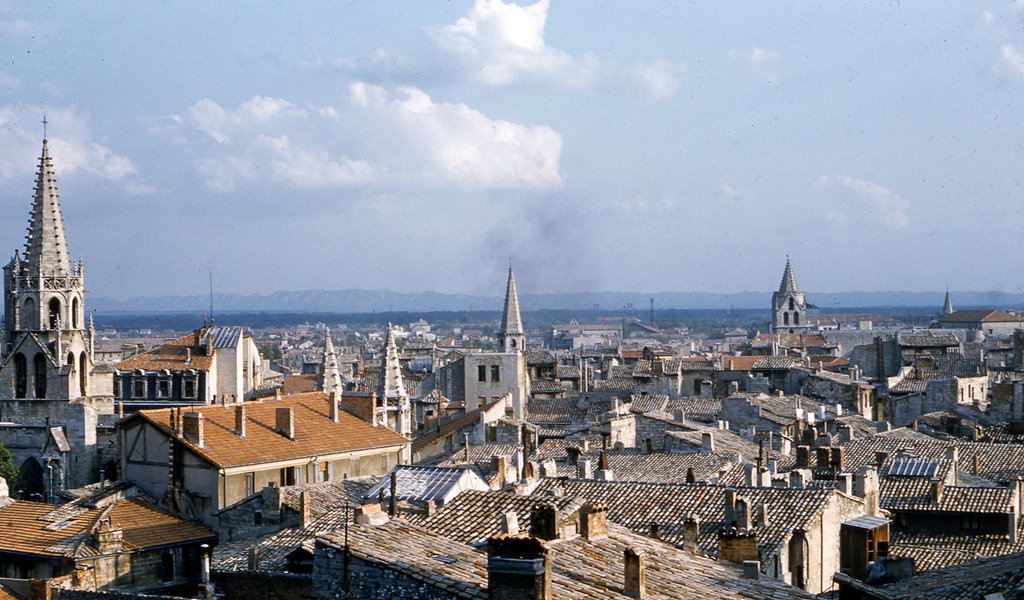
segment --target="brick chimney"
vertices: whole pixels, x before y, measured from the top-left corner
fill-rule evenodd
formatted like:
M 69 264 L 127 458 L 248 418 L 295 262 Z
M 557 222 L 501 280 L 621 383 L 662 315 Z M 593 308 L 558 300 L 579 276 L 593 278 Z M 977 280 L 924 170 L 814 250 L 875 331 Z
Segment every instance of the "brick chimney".
M 584 539 L 591 540 L 607 536 L 607 506 L 601 503 L 590 503 L 580 510 L 580 534 Z
M 645 555 L 641 549 L 632 547 L 628 547 L 624 549 L 624 594 L 630 598 L 639 599 L 645 598 L 646 594 L 645 571 Z
M 542 541 L 532 537 L 524 538 L 498 534 L 488 539 L 488 590 L 490 600 L 552 600 L 550 555 Z
M 559 538 L 558 525 L 558 509 L 554 504 L 546 503 L 534 507 L 531 511 L 531 515 L 530 536 L 542 540 L 553 540 Z
M 291 407 L 277 407 L 275 410 L 275 417 L 276 431 L 290 439 L 294 439 L 294 422 L 293 411 Z
M 182 417 L 182 435 L 188 440 L 201 447 L 204 447 L 204 418 L 202 413 L 198 412 L 185 412 Z
M 239 437 L 244 438 L 246 437 L 246 409 L 244 405 L 236 405 L 235 410 L 235 432 Z

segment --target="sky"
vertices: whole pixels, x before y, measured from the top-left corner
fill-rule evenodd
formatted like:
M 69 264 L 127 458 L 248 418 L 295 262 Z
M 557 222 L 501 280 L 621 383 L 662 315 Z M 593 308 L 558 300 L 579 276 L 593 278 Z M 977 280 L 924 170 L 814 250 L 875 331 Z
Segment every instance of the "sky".
M 501 295 L 511 260 L 521 294 L 581 291 L 769 291 L 777 288 L 788 255 L 801 289 L 827 291 L 1024 290 L 1019 264 L 1024 263 L 1024 2 L 613 2 L 468 0 L 444 2 L 10 2 L 0 0 L 0 250 L 22 248 L 45 115 L 71 254 L 84 259 L 86 287 L 101 297 L 205 294 L 212 276 L 217 294 L 350 288 Z

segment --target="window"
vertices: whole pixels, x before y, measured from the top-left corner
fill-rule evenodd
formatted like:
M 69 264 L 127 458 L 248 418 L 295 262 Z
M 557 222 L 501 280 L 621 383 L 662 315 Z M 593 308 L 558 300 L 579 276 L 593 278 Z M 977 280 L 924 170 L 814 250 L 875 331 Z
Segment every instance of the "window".
M 795 308 L 794 298 L 789 298 L 789 308 L 790 310 L 794 310 Z
M 798 312 L 794 312 L 794 325 L 799 325 L 800 323 L 800 319 L 799 314 Z
M 785 312 L 783 314 L 783 324 L 785 325 L 789 325 L 789 313 Z
M 34 358 L 34 379 L 35 397 L 41 399 L 46 397 L 47 385 L 47 378 L 46 357 L 41 353 L 37 353 Z
M 170 396 L 170 380 L 161 378 L 158 382 L 157 393 L 158 397 L 162 398 L 166 398 Z
M 283 486 L 292 486 L 296 484 L 296 469 L 293 467 L 287 467 L 280 469 L 280 484 Z
M 137 398 L 141 398 L 145 397 L 145 393 L 146 383 L 144 377 L 138 376 L 132 379 L 132 397 Z
M 257 526 L 262 526 L 263 522 L 263 515 L 262 511 L 258 510 L 253 513 L 253 525 L 259 527 Z
M 88 365 L 86 353 L 84 351 L 80 354 L 79 367 L 79 379 L 81 395 L 86 397 L 88 394 Z
M 57 326 L 60 319 L 61 304 L 59 298 L 53 298 L 48 302 L 49 310 L 49 329 L 56 329 Z
M 252 495 L 255 491 L 254 473 L 247 473 L 244 475 L 245 491 L 246 496 Z
M 122 380 L 118 377 L 116 377 L 113 382 L 113 393 L 114 397 L 120 398 L 122 395 Z
M 160 575 L 161 581 L 166 583 L 174 580 L 174 554 L 170 551 L 165 551 L 161 553 L 160 561 Z
M 491 365 L 491 381 L 496 383 L 500 381 L 500 365 Z
M 183 393 L 183 397 L 188 398 L 196 398 L 196 381 L 193 379 L 186 379 L 183 383 L 184 389 Z
M 487 380 L 486 375 L 487 377 L 487 369 L 486 365 L 478 365 L 478 382 L 486 382 Z
M 330 472 L 329 468 L 330 464 L 329 462 L 319 462 L 318 465 L 317 482 L 325 482 L 330 480 Z
M 17 353 L 14 358 L 15 372 L 15 398 L 25 398 L 27 391 L 27 360 L 23 354 Z
M 71 315 L 72 327 L 75 329 L 79 329 L 79 302 L 77 297 L 72 300 L 72 311 Z

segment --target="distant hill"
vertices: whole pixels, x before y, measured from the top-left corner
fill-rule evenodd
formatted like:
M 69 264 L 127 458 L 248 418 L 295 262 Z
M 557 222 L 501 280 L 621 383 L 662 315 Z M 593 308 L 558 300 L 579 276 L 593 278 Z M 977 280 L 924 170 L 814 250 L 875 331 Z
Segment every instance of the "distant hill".
M 501 310 L 503 298 L 427 292 L 406 294 L 384 290 L 305 290 L 246 295 L 238 294 L 214 294 L 215 312 L 272 312 L 361 313 L 404 311 L 476 311 Z M 769 309 L 771 292 L 743 292 L 728 294 L 688 292 L 635 293 L 621 292 L 580 292 L 555 294 L 523 294 L 519 296 L 522 310 L 561 309 L 586 310 L 597 308 L 605 311 L 628 310 L 632 312 L 647 311 L 653 297 L 655 309 Z M 807 300 L 828 313 L 856 307 L 935 307 L 936 311 L 941 309 L 945 292 L 846 292 L 830 293 L 806 292 Z M 107 313 L 151 313 L 208 312 L 210 304 L 209 295 L 138 297 L 126 299 L 94 297 L 88 299 L 90 309 Z M 955 308 L 988 307 L 1004 309 L 1024 307 L 1024 295 L 999 292 L 950 292 Z

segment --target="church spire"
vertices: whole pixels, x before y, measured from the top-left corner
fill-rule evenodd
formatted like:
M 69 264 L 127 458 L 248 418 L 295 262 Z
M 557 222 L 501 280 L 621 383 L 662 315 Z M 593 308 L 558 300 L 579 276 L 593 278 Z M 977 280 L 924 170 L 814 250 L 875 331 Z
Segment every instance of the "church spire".
M 508 273 L 508 279 L 501 327 L 499 335 L 505 352 L 510 352 L 518 350 L 525 350 L 525 339 L 520 312 L 514 276 L 510 265 Z
M 321 379 L 321 389 L 328 394 L 335 390 L 339 395 L 343 390 L 337 357 L 331 338 L 330 330 L 326 327 L 326 338 Z
M 377 391 L 378 397 L 384 399 L 388 411 L 394 413 L 394 417 L 388 419 L 388 423 L 395 432 L 407 436 L 411 435 L 411 402 L 404 385 L 397 346 L 391 323 L 388 323 L 383 356 L 378 382 Z
M 787 255 L 787 261 L 780 285 L 779 292 L 795 292 L 799 291 L 795 279 L 789 257 Z
M 951 315 L 954 311 L 951 301 L 950 293 L 948 287 L 946 291 L 944 306 L 942 313 L 943 316 Z
M 56 184 L 47 142 L 44 137 L 33 202 L 23 258 L 30 274 L 59 275 L 72 275 L 71 264 L 69 260 Z

